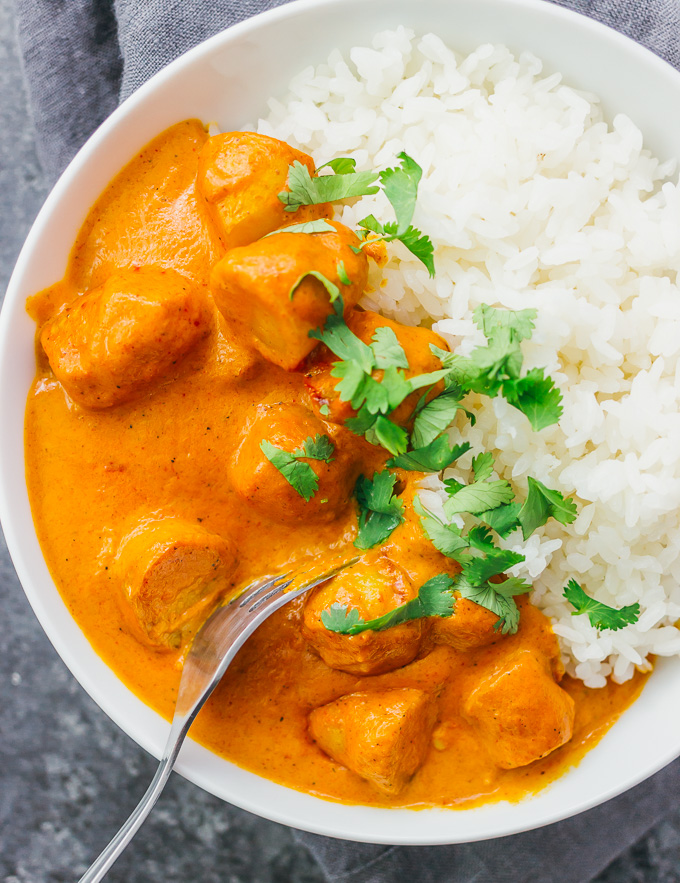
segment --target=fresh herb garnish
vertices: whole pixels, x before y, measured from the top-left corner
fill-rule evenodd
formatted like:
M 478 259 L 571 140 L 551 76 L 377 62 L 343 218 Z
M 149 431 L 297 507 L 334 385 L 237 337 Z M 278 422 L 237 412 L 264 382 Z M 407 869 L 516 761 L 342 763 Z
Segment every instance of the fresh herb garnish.
M 298 277 L 291 287 L 289 293 L 289 299 L 292 300 L 297 289 L 304 279 L 311 276 L 317 279 L 325 288 L 329 295 L 330 303 L 333 304 L 340 296 L 340 290 L 337 285 L 320 272 L 313 270 L 309 270 Z
M 473 350 L 469 357 L 462 357 L 432 345 L 431 350 L 451 372 L 451 376 L 463 389 L 492 397 L 502 394 L 509 403 L 527 416 L 533 429 L 537 431 L 558 422 L 562 414 L 561 395 L 550 377 L 545 377 L 543 369 L 533 369 L 524 377 L 520 377 L 523 360 L 520 342 L 530 337 L 533 330 L 536 311 L 532 309 L 517 311 L 501 310 L 483 304 L 474 311 L 474 320 L 487 338 L 487 345 Z
M 379 617 L 366 621 L 361 618 L 358 611 L 336 603 L 332 604 L 328 610 L 322 611 L 321 618 L 325 627 L 330 631 L 346 635 L 355 635 L 365 631 L 380 631 L 409 621 L 431 616 L 449 617 L 454 611 L 455 601 L 452 593 L 453 579 L 445 574 L 439 574 L 429 580 L 420 587 L 417 597 Z
M 361 474 L 355 486 L 355 495 L 359 508 L 359 532 L 353 544 L 360 549 L 369 549 L 385 541 L 397 526 L 404 521 L 403 510 L 403 502 L 394 493 L 394 487 L 397 479 L 395 475 L 386 470 L 375 474 L 371 481 Z
M 266 457 L 298 494 L 308 502 L 314 495 L 318 488 L 318 477 L 309 464 L 301 461 L 303 459 L 321 460 L 329 463 L 335 447 L 327 435 L 317 435 L 306 439 L 301 447 L 290 453 L 264 439 L 260 444 L 260 448 Z
M 295 233 L 312 234 L 329 232 L 333 233 L 337 233 L 336 228 L 325 219 L 314 220 L 277 229 L 265 235 L 264 238 L 282 233 Z
M 489 610 L 500 618 L 494 625 L 494 629 L 500 629 L 502 634 L 514 634 L 518 629 L 520 617 L 519 610 L 513 596 L 530 592 L 532 587 L 521 579 L 512 576 L 501 582 L 475 582 L 464 569 L 456 580 L 455 589 L 463 597 Z
M 386 242 L 398 240 L 425 265 L 431 278 L 435 275 L 435 271 L 433 255 L 434 247 L 430 238 L 411 225 L 417 197 L 418 186 L 422 175 L 422 169 L 409 155 L 402 151 L 397 157 L 401 162 L 400 167 L 383 170 L 379 176 L 383 190 L 395 212 L 396 222 L 381 223 L 371 214 L 359 222 L 359 226 L 364 232 L 364 236 L 371 231 Z
M 471 448 L 468 442 L 451 446 L 446 436 L 440 436 L 426 446 L 408 451 L 387 461 L 387 466 L 413 471 L 428 472 L 439 472 L 453 464 L 456 460 Z
M 346 285 L 350 285 L 351 281 L 348 275 L 343 261 L 337 261 L 337 273 L 338 277 L 342 283 Z
M 571 615 L 587 614 L 592 626 L 599 630 L 618 630 L 629 624 L 633 624 L 638 621 L 640 613 L 640 605 L 636 602 L 618 609 L 609 606 L 590 597 L 582 588 L 576 580 L 570 579 L 563 593 L 565 599 L 576 609 Z
M 375 194 L 380 189 L 375 184 L 379 176 L 373 172 L 356 172 L 353 165 L 351 171 L 344 171 L 349 167 L 346 163 L 340 165 L 336 159 L 327 164 L 334 170 L 335 174 L 312 177 L 306 165 L 296 160 L 289 168 L 288 177 L 288 190 L 281 191 L 278 195 L 279 200 L 285 205 L 285 211 L 292 212 L 303 206 L 332 202 L 344 199 Z M 337 173 L 338 167 L 343 171 Z

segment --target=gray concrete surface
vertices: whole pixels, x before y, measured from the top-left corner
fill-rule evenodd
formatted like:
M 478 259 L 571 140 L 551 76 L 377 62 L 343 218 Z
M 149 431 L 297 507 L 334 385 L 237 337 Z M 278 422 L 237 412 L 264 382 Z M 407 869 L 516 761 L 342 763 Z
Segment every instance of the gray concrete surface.
M 44 636 L 25 599 L 0 536 L 0 608 L 4 622 L 0 634 L 0 883 L 58 883 L 76 880 L 139 798 L 153 774 L 155 762 L 109 721 L 72 678 Z M 321 874 L 307 852 L 294 844 L 289 830 L 229 807 L 175 775 L 152 816 L 108 879 L 130 883 L 219 883 L 320 883 Z M 0 0 L 0 293 L 4 291 L 23 240 L 47 192 L 35 151 L 16 48 L 10 0 Z M 680 880 L 680 812 L 659 825 L 597 878 L 597 883 L 672 883 Z

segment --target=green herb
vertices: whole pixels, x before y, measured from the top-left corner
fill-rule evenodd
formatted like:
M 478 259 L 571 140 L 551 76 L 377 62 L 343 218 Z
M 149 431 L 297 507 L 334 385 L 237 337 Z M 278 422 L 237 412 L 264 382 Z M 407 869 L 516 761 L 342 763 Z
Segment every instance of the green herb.
M 515 381 L 511 384 L 506 382 L 503 387 L 503 395 L 509 403 L 527 416 L 534 431 L 538 431 L 558 422 L 563 412 L 561 392 L 555 387 L 551 377 L 545 377 L 543 368 L 535 368 L 528 372 L 526 376 Z
M 337 273 L 338 277 L 342 283 L 346 285 L 350 285 L 351 281 L 348 275 L 343 261 L 337 261 Z
M 289 295 L 289 299 L 292 300 L 296 290 L 303 280 L 309 276 L 313 277 L 320 281 L 329 295 L 331 305 L 340 297 L 340 289 L 330 280 L 318 271 L 310 270 L 300 275 L 290 288 Z
M 288 183 L 289 189 L 279 193 L 278 198 L 285 206 L 285 211 L 292 212 L 303 206 L 332 202 L 355 197 L 376 194 L 379 189 L 375 184 L 379 176 L 373 172 L 352 172 L 312 177 L 306 165 L 296 160 L 289 168 Z M 328 165 L 333 169 L 333 164 L 338 165 L 337 161 L 331 161 Z M 347 164 L 340 164 L 340 168 L 347 168 Z
M 403 503 L 394 493 L 396 476 L 385 470 L 374 475 L 371 481 L 361 474 L 355 486 L 355 495 L 359 508 L 359 532 L 353 544 L 360 549 L 369 549 L 385 541 L 397 526 L 404 521 L 403 510 Z
M 474 311 L 474 320 L 487 338 L 487 345 L 476 349 L 467 357 L 462 357 L 431 345 L 431 350 L 451 372 L 451 376 L 463 389 L 492 397 L 502 394 L 509 403 L 527 416 L 533 429 L 537 431 L 558 422 L 562 414 L 561 394 L 550 378 L 545 376 L 543 369 L 537 368 L 528 372 L 525 377 L 520 377 L 523 360 L 520 343 L 532 335 L 536 311 L 532 309 L 517 311 L 501 310 L 483 304 Z
M 461 407 L 460 400 L 462 396 L 462 389 L 456 385 L 433 398 L 430 402 L 417 408 L 411 436 L 411 443 L 414 448 L 421 448 L 430 444 L 451 424 Z
M 511 532 L 519 527 L 518 515 L 522 505 L 516 502 L 512 502 L 500 506 L 494 509 L 481 512 L 478 517 L 497 533 L 501 537 L 506 538 Z
M 391 367 L 408 369 L 409 365 L 408 360 L 402 347 L 393 329 L 388 326 L 379 326 L 373 335 L 371 347 L 373 351 L 377 368 L 383 370 Z
M 422 176 L 422 169 L 413 159 L 403 151 L 397 156 L 401 161 L 400 167 L 385 170 L 380 173 L 379 177 L 385 194 L 394 209 L 397 222 L 397 235 L 403 235 L 408 229 L 411 223 L 416 203 L 419 183 Z
M 317 174 L 323 168 L 329 167 L 337 174 L 341 175 L 355 172 L 356 168 L 356 161 L 350 157 L 342 157 L 333 159 L 324 164 L 323 164 L 316 169 Z
M 405 430 L 394 423 L 383 415 L 379 415 L 371 426 L 364 433 L 365 437 L 370 443 L 384 447 L 387 451 L 395 456 L 405 453 L 408 445 L 408 436 Z M 349 425 L 350 420 L 346 420 L 346 425 Z
M 453 579 L 445 574 L 439 574 L 429 580 L 420 587 L 417 597 L 379 617 L 368 621 L 361 619 L 358 611 L 336 603 L 321 613 L 322 622 L 329 631 L 347 635 L 355 635 L 365 631 L 380 631 L 409 621 L 431 616 L 448 617 L 454 612 L 455 600 L 452 593 Z
M 421 526 L 425 534 L 439 552 L 459 562 L 459 555 L 470 547 L 470 542 L 462 536 L 462 530 L 455 525 L 445 523 L 431 512 L 424 507 L 418 496 L 416 496 L 413 503 L 414 509 L 420 517 Z
M 564 525 L 571 524 L 577 516 L 577 507 L 571 498 L 565 498 L 560 492 L 548 488 L 536 479 L 528 477 L 528 494 L 525 502 L 517 515 L 517 519 L 522 529 L 524 540 L 528 539 L 535 529 L 544 524 L 551 517 Z
M 300 462 L 301 459 L 312 459 L 330 462 L 334 447 L 328 436 L 318 435 L 313 438 L 311 436 L 306 439 L 301 447 L 292 452 L 288 452 L 264 439 L 259 446 L 266 457 L 298 494 L 308 502 L 314 495 L 318 488 L 318 478 L 316 474 L 308 463 Z
M 295 233 L 312 234 L 328 232 L 337 233 L 336 228 L 330 224 L 326 219 L 318 219 L 298 224 L 288 226 L 282 229 L 275 230 L 265 235 L 264 238 L 282 233 Z
M 439 472 L 449 466 L 470 449 L 469 443 L 456 444 L 450 447 L 448 440 L 445 436 L 441 436 L 432 441 L 429 445 L 411 450 L 387 461 L 387 466 L 413 471 L 430 472 Z
M 322 416 L 329 416 L 331 413 L 330 407 L 327 403 L 323 403 L 319 408 L 319 412 L 320 412 Z
M 494 583 L 487 582 L 479 584 L 464 571 L 456 578 L 455 589 L 463 597 L 489 610 L 500 618 L 493 627 L 501 630 L 502 634 L 514 634 L 519 627 L 520 613 L 513 596 L 531 591 L 531 586 L 518 578 L 509 578 L 502 582 Z
M 498 507 L 513 500 L 514 495 L 512 489 L 506 480 L 482 481 L 476 481 L 466 486 L 449 479 L 445 483 L 446 488 L 449 498 L 444 505 L 444 510 L 448 518 L 456 514 L 468 513 L 476 515 Z
M 618 630 L 629 624 L 633 624 L 638 621 L 640 613 L 640 606 L 637 602 L 619 609 L 611 607 L 588 596 L 576 580 L 570 579 L 563 592 L 565 599 L 576 609 L 571 615 L 587 614 L 592 626 L 599 630 Z
M 494 464 L 493 454 L 489 452 L 484 452 L 474 457 L 472 461 L 472 466 L 475 479 L 476 482 L 485 481 L 490 478 L 493 472 Z

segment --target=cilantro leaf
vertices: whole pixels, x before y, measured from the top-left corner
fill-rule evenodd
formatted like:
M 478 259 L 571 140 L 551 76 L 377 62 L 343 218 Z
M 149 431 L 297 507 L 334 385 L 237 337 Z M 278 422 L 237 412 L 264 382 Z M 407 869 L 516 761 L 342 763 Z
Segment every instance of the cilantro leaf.
M 340 290 L 338 286 L 321 273 L 314 270 L 310 270 L 300 275 L 290 288 L 289 295 L 289 299 L 292 300 L 296 290 L 305 278 L 312 276 L 322 283 L 329 295 L 330 303 L 333 304 L 340 295 Z
M 321 341 L 340 359 L 344 361 L 353 361 L 359 364 L 364 372 L 370 374 L 375 366 L 373 351 L 351 331 L 345 322 L 341 312 L 339 316 L 337 312 L 328 316 L 322 330 L 316 329 L 309 332 L 307 336 Z
M 477 525 L 469 530 L 467 537 L 470 546 L 486 554 L 492 554 L 497 551 L 489 529 L 484 525 Z
M 356 408 L 360 407 L 360 402 L 363 401 L 363 392 L 366 381 L 370 376 L 366 373 L 361 364 L 356 361 L 350 360 L 344 360 L 336 363 L 331 370 L 330 375 L 341 380 L 334 386 L 341 400 L 347 402 L 357 401 Z
M 337 262 L 337 274 L 339 279 L 342 283 L 346 285 L 350 285 L 351 281 L 347 273 L 345 266 L 344 261 L 341 260 Z
M 534 431 L 539 431 L 544 428 L 558 422 L 563 413 L 561 393 L 550 377 L 545 377 L 543 368 L 535 368 L 528 372 L 525 377 L 514 381 L 507 381 L 503 384 L 502 393 L 508 402 L 527 416 Z
M 383 190 L 394 210 L 397 221 L 397 235 L 402 235 L 408 228 L 414 213 L 417 196 L 418 186 L 422 176 L 422 168 L 409 156 L 404 152 L 400 152 L 397 158 L 401 160 L 401 167 L 383 170 L 379 176 Z
M 494 465 L 494 458 L 492 453 L 488 452 L 484 452 L 474 457 L 472 461 L 472 465 L 474 476 L 476 482 L 484 481 L 492 476 Z
M 501 574 L 511 567 L 525 560 L 525 555 L 509 550 L 502 550 L 494 548 L 488 552 L 486 557 L 473 558 L 466 562 L 465 570 L 466 578 L 471 582 L 481 585 L 493 577 Z
M 286 206 L 285 210 L 289 212 L 295 211 L 302 206 L 338 201 L 344 199 L 377 193 L 379 189 L 375 184 L 379 176 L 373 172 L 352 172 L 312 177 L 306 165 L 296 160 L 289 168 L 288 179 L 289 190 L 281 191 L 278 195 L 279 200 Z
M 618 609 L 611 607 L 588 596 L 577 581 L 571 578 L 563 593 L 565 598 L 575 609 L 571 615 L 587 614 L 592 626 L 599 630 L 618 630 L 629 624 L 633 624 L 638 621 L 640 613 L 640 605 L 636 602 Z
M 505 582 L 477 584 L 468 578 L 464 570 L 456 579 L 454 589 L 463 597 L 489 610 L 499 617 L 493 628 L 501 630 L 502 634 L 514 634 L 518 629 L 520 618 L 519 610 L 513 596 L 530 591 L 532 587 L 517 578 L 509 578 Z
M 526 309 L 518 311 L 493 308 L 486 304 L 482 304 L 474 310 L 473 317 L 475 323 L 483 332 L 490 342 L 499 334 L 500 329 L 509 329 L 513 334 L 514 339 L 518 341 L 531 338 L 534 328 L 534 320 L 537 314 L 536 309 Z
M 458 553 L 469 548 L 469 543 L 462 535 L 460 529 L 454 525 L 446 524 L 424 507 L 417 495 L 413 502 L 414 509 L 419 516 L 422 530 L 438 551 L 447 557 L 458 560 Z
M 437 396 L 419 410 L 414 421 L 411 437 L 411 443 L 414 448 L 420 448 L 428 445 L 451 424 L 461 406 L 460 402 L 461 394 L 460 388 L 456 387 L 446 391 Z
M 392 225 L 386 224 L 385 229 L 388 236 L 386 241 L 398 240 L 417 258 L 424 264 L 431 279 L 436 274 L 434 262 L 434 245 L 429 237 L 413 226 L 409 226 L 404 232 L 400 233 L 393 232 Z
M 339 157 L 331 160 L 323 164 L 316 169 L 317 174 L 323 168 L 329 167 L 337 174 L 341 175 L 355 172 L 356 168 L 356 161 L 350 157 Z
M 313 497 L 318 488 L 318 477 L 309 464 L 299 461 L 296 456 L 272 444 L 268 440 L 263 440 L 260 445 L 261 450 L 267 458 L 299 495 L 307 502 Z
M 486 481 L 478 482 L 462 487 L 448 480 L 445 484 L 450 497 L 444 504 L 444 512 L 450 517 L 455 514 L 469 513 L 476 515 L 512 501 L 514 494 L 508 482 L 504 480 Z
M 408 446 L 408 436 L 405 430 L 398 426 L 383 415 L 379 415 L 376 420 L 370 431 L 365 433 L 366 438 L 373 444 L 377 444 L 382 446 L 389 452 L 395 456 L 405 453 Z
M 571 524 L 577 516 L 577 508 L 572 498 L 565 498 L 560 492 L 548 488 L 536 479 L 528 477 L 528 495 L 517 516 L 525 541 L 532 534 L 534 530 L 546 523 L 548 518 L 552 517 L 564 525 Z
M 439 472 L 449 466 L 470 449 L 468 442 L 450 447 L 448 439 L 444 436 L 440 436 L 428 445 L 423 447 L 411 450 L 387 461 L 388 466 L 412 471 L 431 472 Z
M 298 233 L 311 234 L 327 232 L 337 233 L 336 228 L 327 221 L 329 220 L 321 219 L 314 220 L 298 224 L 286 226 L 285 228 L 274 230 L 261 238 L 265 238 L 282 233 Z
M 379 326 L 373 335 L 371 347 L 373 351 L 377 368 L 384 369 L 391 367 L 408 369 L 409 363 L 402 346 L 399 341 L 393 329 L 388 326 Z
M 321 616 L 322 621 L 325 627 L 330 631 L 342 634 L 352 634 L 352 629 L 364 622 L 360 617 L 358 610 L 340 604 L 335 602 L 326 610 L 322 611 Z
M 330 609 L 321 613 L 321 621 L 328 630 L 347 635 L 354 635 L 366 631 L 380 631 L 413 620 L 431 616 L 448 617 L 454 612 L 455 602 L 452 592 L 453 579 L 445 574 L 439 574 L 429 580 L 420 587 L 417 597 L 377 618 L 367 621 L 361 619 L 357 610 L 351 610 L 345 606 L 333 604 Z
M 304 441 L 303 446 L 293 452 L 293 456 L 324 461 L 328 463 L 333 459 L 331 455 L 334 453 L 334 444 L 327 435 L 318 434 L 314 437 L 309 437 Z
M 517 502 L 511 502 L 500 506 L 494 509 L 479 513 L 478 517 L 496 532 L 500 537 L 505 538 L 514 530 L 520 526 L 517 517 L 523 505 Z
M 382 473 L 375 473 L 371 481 L 360 474 L 355 487 L 355 495 L 359 508 L 359 532 L 353 544 L 360 549 L 369 549 L 385 541 L 397 526 L 404 521 L 403 510 L 403 502 L 394 495 L 396 476 L 385 469 Z

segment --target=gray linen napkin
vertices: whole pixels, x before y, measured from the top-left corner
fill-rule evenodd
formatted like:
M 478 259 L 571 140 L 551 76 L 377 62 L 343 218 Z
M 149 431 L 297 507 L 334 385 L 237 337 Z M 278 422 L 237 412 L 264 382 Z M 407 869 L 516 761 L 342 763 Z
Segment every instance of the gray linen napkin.
M 217 31 L 287 0 L 106 0 L 15 0 L 19 19 L 19 35 L 41 160 L 48 178 L 55 179 L 88 136 L 121 100 L 172 59 Z M 676 794 L 680 793 L 680 761 L 675 762 L 651 779 L 613 801 L 570 820 L 521 835 L 482 843 L 448 847 L 390 847 L 342 842 L 300 832 L 295 835 L 314 855 L 329 880 L 347 883 L 378 883 L 406 879 L 419 883 L 585 883 L 677 805 Z M 637 40 L 680 69 L 680 0 L 555 0 L 561 5 L 591 16 Z

